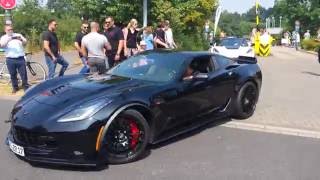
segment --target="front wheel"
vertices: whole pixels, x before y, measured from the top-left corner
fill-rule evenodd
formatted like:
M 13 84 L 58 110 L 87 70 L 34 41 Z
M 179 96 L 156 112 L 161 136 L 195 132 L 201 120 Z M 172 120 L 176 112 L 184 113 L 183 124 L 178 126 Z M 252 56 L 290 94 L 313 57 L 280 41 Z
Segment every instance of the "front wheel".
M 40 83 L 46 79 L 46 72 L 44 68 L 40 63 L 34 62 L 26 62 L 27 74 L 29 83 L 34 84 Z
M 256 104 L 258 100 L 259 95 L 259 91 L 256 85 L 252 82 L 246 82 L 241 88 L 237 95 L 236 96 L 234 104 L 234 110 L 233 117 L 237 119 L 246 119 L 252 116 L 256 108 Z
M 119 115 L 110 125 L 103 139 L 101 149 L 103 154 L 106 156 L 108 163 L 113 164 L 120 164 L 132 162 L 137 160 L 144 154 L 149 138 L 149 126 L 145 118 L 138 111 L 134 110 L 126 110 Z

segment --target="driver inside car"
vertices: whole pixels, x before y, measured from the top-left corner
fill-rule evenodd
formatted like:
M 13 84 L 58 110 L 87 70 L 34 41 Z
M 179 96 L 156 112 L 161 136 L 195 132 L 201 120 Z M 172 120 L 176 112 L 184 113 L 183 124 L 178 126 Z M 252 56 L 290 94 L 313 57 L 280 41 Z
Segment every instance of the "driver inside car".
M 189 80 L 193 79 L 193 78 L 196 74 L 200 73 L 197 69 L 196 71 L 195 64 L 193 63 L 191 63 L 187 68 L 184 73 L 183 75 L 183 79 L 185 80 Z

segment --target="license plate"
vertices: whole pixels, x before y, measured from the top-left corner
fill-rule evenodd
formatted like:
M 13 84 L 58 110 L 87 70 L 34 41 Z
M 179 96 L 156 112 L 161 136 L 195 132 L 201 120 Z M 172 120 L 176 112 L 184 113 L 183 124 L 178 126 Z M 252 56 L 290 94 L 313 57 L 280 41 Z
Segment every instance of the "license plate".
M 24 149 L 24 148 L 15 144 L 10 141 L 9 142 L 9 146 L 12 151 L 16 154 L 20 156 L 24 156 L 23 157 L 25 156 Z

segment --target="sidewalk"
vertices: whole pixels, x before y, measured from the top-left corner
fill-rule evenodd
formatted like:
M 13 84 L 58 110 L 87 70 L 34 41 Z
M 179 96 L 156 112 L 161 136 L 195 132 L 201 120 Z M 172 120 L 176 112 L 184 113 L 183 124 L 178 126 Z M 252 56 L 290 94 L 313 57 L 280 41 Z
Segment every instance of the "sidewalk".
M 259 58 L 259 63 L 263 73 L 263 80 L 259 103 L 258 103 L 256 112 L 252 118 L 244 121 L 235 121 L 225 126 L 270 132 L 292 135 L 320 138 L 320 113 L 319 109 L 320 105 L 320 66 L 317 60 L 317 56 L 301 51 L 295 51 L 294 49 L 282 47 L 273 47 L 272 52 L 272 56 L 264 58 Z

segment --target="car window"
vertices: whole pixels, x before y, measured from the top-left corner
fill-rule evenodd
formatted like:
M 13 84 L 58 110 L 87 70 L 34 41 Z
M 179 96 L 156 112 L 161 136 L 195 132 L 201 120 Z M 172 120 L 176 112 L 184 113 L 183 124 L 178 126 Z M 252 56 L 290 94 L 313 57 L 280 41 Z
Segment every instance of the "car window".
M 157 82 L 166 82 L 174 80 L 179 72 L 182 66 L 184 61 L 184 57 L 168 53 L 148 53 L 139 55 L 130 58 L 108 71 L 108 74 L 131 78 Z
M 224 38 L 226 39 L 222 39 L 218 44 L 218 46 L 233 47 L 244 46 L 244 47 L 248 46 L 248 44 L 246 40 L 245 39 L 237 38 Z
M 211 56 L 207 55 L 205 56 L 201 56 L 194 58 L 190 64 L 190 67 L 196 71 L 202 73 L 209 73 L 213 71 L 214 71 L 214 65 L 213 65 L 211 60 Z
M 228 58 L 221 56 L 214 56 L 213 59 L 216 63 L 218 67 L 216 68 L 218 69 L 223 68 L 231 64 L 232 63 L 231 60 L 228 59 Z

